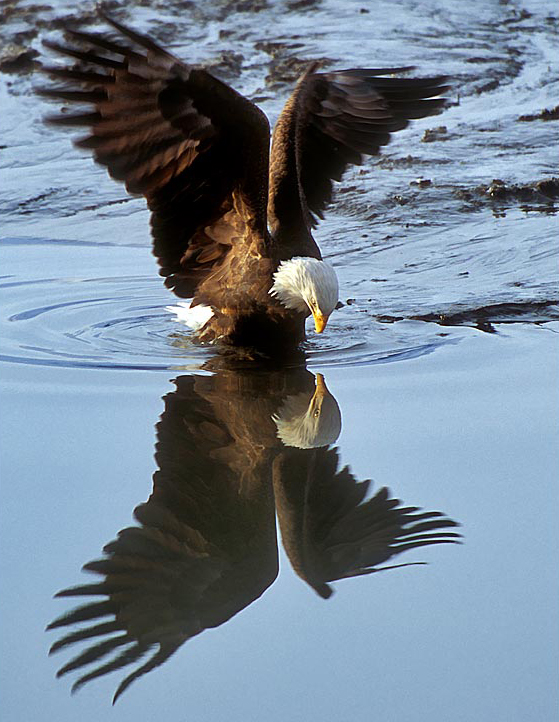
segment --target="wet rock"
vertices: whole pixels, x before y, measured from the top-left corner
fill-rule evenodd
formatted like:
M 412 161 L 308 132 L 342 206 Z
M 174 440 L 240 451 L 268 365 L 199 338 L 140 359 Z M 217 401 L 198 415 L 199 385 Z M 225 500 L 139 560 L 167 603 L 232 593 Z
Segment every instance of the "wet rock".
M 484 73 L 483 82 L 472 89 L 475 94 L 480 95 L 494 90 L 503 84 L 509 83 L 520 74 L 524 66 L 523 54 L 521 50 L 510 44 L 506 46 L 506 59 L 495 60 L 495 66 L 490 66 Z
M 241 73 L 244 56 L 240 53 L 229 52 L 225 53 L 222 53 L 219 60 L 206 66 L 209 71 L 215 74 L 222 79 L 228 80 L 239 77 Z
M 530 114 L 522 115 L 518 117 L 518 121 L 525 122 L 529 122 L 539 120 L 548 121 L 555 120 L 559 120 L 559 105 L 551 109 L 545 109 L 535 114 Z
M 479 95 L 483 93 L 490 92 L 498 88 L 500 83 L 498 79 L 494 79 L 487 82 L 480 86 L 475 89 L 475 92 Z
M 287 43 L 268 41 L 259 41 L 255 43 L 255 48 L 264 52 L 268 54 L 273 57 L 287 51 L 289 48 L 294 47 Z
M 418 178 L 410 182 L 411 187 L 412 186 L 416 186 L 420 188 L 423 188 L 428 187 L 432 185 L 432 181 L 429 179 Z
M 501 179 L 493 179 L 489 185 L 485 184 L 469 189 L 457 189 L 453 191 L 454 197 L 467 202 L 469 206 L 464 210 L 479 210 L 484 204 L 484 199 L 503 204 L 521 203 L 524 210 L 533 210 L 549 212 L 555 212 L 555 202 L 559 197 L 559 177 L 551 178 L 524 184 L 508 184 Z
M 294 56 L 284 56 L 277 54 L 273 56 L 268 75 L 266 77 L 266 85 L 272 89 L 276 90 L 286 85 L 291 85 L 296 82 L 309 66 L 310 62 L 309 58 Z M 332 63 L 328 58 L 318 59 L 322 68 Z
M 439 141 L 443 141 L 448 140 L 448 131 L 446 126 L 440 126 L 430 129 L 426 129 L 422 138 L 421 141 L 425 143 Z
M 393 316 L 389 315 L 375 316 L 376 320 L 385 323 L 392 323 L 403 320 L 412 320 L 436 323 L 445 326 L 472 326 L 486 332 L 495 332 L 492 324 L 499 323 L 512 323 L 522 321 L 543 323 L 559 319 L 559 301 L 554 299 L 542 301 L 491 304 L 479 308 L 469 309 L 460 309 L 405 316 Z
M 268 8 L 268 0 L 237 0 L 229 4 L 228 10 L 232 11 L 241 12 L 246 12 L 257 13 Z
M 503 21 L 503 25 L 510 25 L 518 23 L 524 20 L 529 19 L 533 16 L 532 13 L 524 9 L 519 11 L 515 9 L 512 14 L 512 16 L 508 18 Z
M 511 199 L 525 201 L 535 201 L 543 199 L 552 199 L 559 198 L 559 178 L 552 178 L 533 183 L 525 184 L 512 184 L 508 185 L 503 181 L 499 179 L 494 179 L 489 186 L 485 188 L 485 193 L 493 198 L 506 199 Z
M 476 325 L 475 326 L 477 329 L 486 333 L 497 333 L 497 329 L 489 322 L 485 321 L 478 321 Z
M 287 3 L 288 10 L 302 10 L 314 7 L 320 4 L 321 0 L 293 0 Z
M 54 10 L 50 5 L 28 5 L 24 6 L 16 1 L 12 2 L 2 2 L 2 9 L 0 17 L 0 24 L 7 24 L 12 21 L 17 20 L 26 19 L 39 16 Z
M 559 198 L 559 178 L 555 177 L 546 180 L 538 181 L 535 185 L 537 190 L 547 197 L 552 198 Z
M 479 208 L 482 206 L 481 200 L 475 198 L 475 193 L 474 189 L 457 188 L 452 191 L 453 197 L 466 202 L 468 206 L 461 210 L 472 210 L 472 206 L 474 205 Z
M 488 195 L 495 198 L 501 198 L 506 197 L 507 193 L 509 192 L 505 183 L 500 179 L 493 179 L 490 185 L 486 188 L 484 192 Z
M 410 168 L 414 166 L 426 166 L 431 168 L 435 165 L 446 165 L 452 163 L 451 158 L 420 158 L 409 155 L 401 157 L 393 157 L 384 155 L 379 157 L 376 161 L 376 166 L 383 168 L 391 169 L 404 167 L 405 168 Z M 360 175 L 368 174 L 370 171 L 366 169 L 358 171 Z
M 502 61 L 502 58 L 499 56 L 474 56 L 466 59 L 466 63 L 473 64 L 496 64 Z
M 12 74 L 13 73 L 28 73 L 33 71 L 36 65 L 35 60 L 39 54 L 37 51 L 25 46 L 10 43 L 4 47 L 0 53 L 0 72 Z

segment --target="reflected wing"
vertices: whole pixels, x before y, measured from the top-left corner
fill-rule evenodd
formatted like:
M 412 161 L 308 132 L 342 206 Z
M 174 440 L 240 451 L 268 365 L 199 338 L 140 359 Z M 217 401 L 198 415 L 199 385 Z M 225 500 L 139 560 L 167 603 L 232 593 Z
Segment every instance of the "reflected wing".
M 435 113 L 445 102 L 434 98 L 445 90 L 443 77 L 421 78 L 397 78 L 380 76 L 411 70 L 411 68 L 356 69 L 327 73 L 315 73 L 312 67 L 301 80 L 284 109 L 275 127 L 272 150 L 269 214 L 272 231 L 277 233 L 281 227 L 292 230 L 298 229 L 302 235 L 307 226 L 315 226 L 332 197 L 333 180 L 339 181 L 348 164 L 361 164 L 363 155 L 374 155 L 389 142 L 391 134 L 406 127 L 411 119 L 421 118 Z
M 154 250 L 167 284 L 180 296 L 192 296 L 197 285 L 218 269 L 223 269 L 233 247 L 255 243 L 261 251 L 265 246 L 269 131 L 268 120 L 255 105 L 203 70 L 187 66 L 147 38 L 105 17 L 119 33 L 118 39 L 68 30 L 75 47 L 44 43 L 53 50 L 79 62 L 74 66 L 44 68 L 50 75 L 66 82 L 63 87 L 46 89 L 38 92 L 58 100 L 92 106 L 92 111 L 77 114 L 65 113 L 48 119 L 52 124 L 87 127 L 90 133 L 76 144 L 92 151 L 97 162 L 105 166 L 112 177 L 125 183 L 130 192 L 144 195 L 152 212 Z
M 57 597 L 100 597 L 63 615 L 48 627 L 59 628 L 85 622 L 86 626 L 70 632 L 53 644 L 51 652 L 84 641 L 89 645 L 59 670 L 58 676 L 99 663 L 75 682 L 73 690 L 90 680 L 132 664 L 149 655 L 147 660 L 126 677 L 117 689 L 115 700 L 134 680 L 165 662 L 186 640 L 209 628 L 221 625 L 260 596 L 276 578 L 278 570 L 277 548 L 269 453 L 260 439 L 246 438 L 240 444 L 227 423 L 219 418 L 221 411 L 206 399 L 206 390 L 212 389 L 212 378 L 180 377 L 177 390 L 165 397 L 165 410 L 158 427 L 156 457 L 159 469 L 155 474 L 153 492 L 148 501 L 134 509 L 139 526 L 125 529 L 104 550 L 106 556 L 83 567 L 101 577 L 99 582 L 63 590 Z
M 379 571 L 379 565 L 408 550 L 433 544 L 457 542 L 461 535 L 450 530 L 459 525 L 440 512 L 423 512 L 417 507 L 404 507 L 398 499 L 391 498 L 388 488 L 383 487 L 370 499 L 366 499 L 371 481 L 357 482 L 347 467 L 338 470 L 339 459 L 337 449 L 322 448 L 311 450 L 287 450 L 275 460 L 273 479 L 276 505 L 284 547 L 296 572 L 322 597 L 327 598 L 333 593 L 327 582 Z

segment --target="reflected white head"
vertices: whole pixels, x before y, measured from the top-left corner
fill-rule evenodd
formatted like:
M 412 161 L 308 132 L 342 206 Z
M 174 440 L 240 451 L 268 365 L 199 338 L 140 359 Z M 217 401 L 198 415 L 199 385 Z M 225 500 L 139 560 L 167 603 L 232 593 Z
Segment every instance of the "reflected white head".
M 316 332 L 321 333 L 324 329 L 330 315 L 338 303 L 338 281 L 334 269 L 328 264 L 318 259 L 307 257 L 295 257 L 289 260 L 281 262 L 274 276 L 274 283 L 269 293 L 277 298 L 284 306 L 313 316 Z
M 287 397 L 278 412 L 272 418 L 277 428 L 277 434 L 285 446 L 289 446 L 302 449 L 318 448 L 332 444 L 336 441 L 341 431 L 342 425 L 341 413 L 336 400 L 327 388 L 322 374 L 317 373 L 315 380 L 316 386 L 313 396 L 309 399 L 309 393 L 305 392 Z

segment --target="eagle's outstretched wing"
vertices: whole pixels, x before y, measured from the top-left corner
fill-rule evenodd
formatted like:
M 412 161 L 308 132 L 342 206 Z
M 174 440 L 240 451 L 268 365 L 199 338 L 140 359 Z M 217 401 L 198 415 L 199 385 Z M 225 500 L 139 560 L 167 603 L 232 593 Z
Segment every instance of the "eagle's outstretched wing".
M 265 251 L 267 237 L 266 214 L 269 150 L 269 125 L 265 115 L 252 103 L 203 69 L 188 66 L 148 39 L 100 13 L 118 33 L 117 39 L 68 29 L 71 46 L 50 42 L 44 44 L 52 50 L 78 62 L 74 65 L 45 67 L 45 72 L 64 82 L 62 86 L 40 89 L 40 93 L 56 100 L 88 107 L 87 112 L 63 113 L 49 119 L 50 123 L 88 128 L 88 135 L 77 142 L 78 146 L 91 150 L 96 161 L 105 166 L 112 177 L 125 183 L 129 192 L 144 195 L 152 212 L 154 250 L 167 284 L 178 296 L 192 297 L 200 283 L 218 270 L 221 282 L 231 274 L 237 283 L 246 255 Z
M 389 142 L 391 134 L 406 127 L 411 119 L 421 118 L 436 113 L 445 101 L 436 97 L 446 90 L 445 77 L 415 78 L 385 76 L 408 71 L 414 68 L 352 69 L 318 74 L 315 63 L 304 75 L 282 111 L 274 130 L 270 168 L 270 189 L 268 211 L 270 228 L 274 236 L 283 244 L 289 245 L 291 239 L 308 238 L 309 252 L 318 251 L 310 238 L 309 229 L 317 224 L 332 197 L 333 181 L 339 181 L 348 164 L 361 164 L 363 155 L 374 155 Z

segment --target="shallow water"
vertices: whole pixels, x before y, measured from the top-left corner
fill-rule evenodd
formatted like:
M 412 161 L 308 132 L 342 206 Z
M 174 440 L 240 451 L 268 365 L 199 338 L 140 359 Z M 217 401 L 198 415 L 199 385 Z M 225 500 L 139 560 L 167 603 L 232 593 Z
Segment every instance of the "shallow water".
M 333 316 L 325 335 L 310 337 L 305 352 L 309 371 L 230 370 L 216 359 L 216 349 L 197 346 L 165 310 L 172 297 L 162 286 L 150 248 L 147 211 L 72 147 L 69 136 L 46 128 L 40 119 L 50 108 L 31 93 L 37 79 L 25 57 L 1 74 L 0 312 L 2 395 L 2 707 L 7 719 L 100 719 L 128 668 L 85 685 L 75 698 L 68 691 L 80 672 L 56 681 L 54 672 L 88 645 L 47 657 L 48 647 L 66 631 L 42 629 L 81 600 L 51 598 L 57 591 L 97 579 L 78 570 L 132 522 L 132 513 L 169 469 L 190 469 L 181 455 L 195 444 L 191 435 L 153 462 L 156 422 L 161 443 L 177 387 L 185 396 L 178 419 L 227 439 L 213 456 L 198 451 L 207 478 L 242 477 L 247 449 L 264 449 L 253 516 L 230 514 L 234 530 L 253 518 L 261 536 L 246 555 L 233 553 L 246 537 L 224 538 L 225 557 L 210 557 L 202 578 L 236 559 L 259 557 L 253 571 L 233 574 L 232 619 L 189 639 L 169 661 L 137 682 L 117 701 L 116 719 L 190 718 L 269 719 L 550 720 L 557 707 L 558 636 L 556 550 L 558 387 L 557 184 L 553 182 L 558 122 L 536 117 L 557 104 L 557 12 L 553 3 L 392 3 L 325 1 L 302 3 L 129 4 L 125 20 L 153 33 L 183 58 L 214 65 L 216 74 L 260 103 L 273 121 L 306 59 L 322 58 L 334 67 L 416 63 L 422 72 L 451 76 L 450 106 L 438 117 L 420 121 L 396 136 L 381 157 L 349 173 L 317 238 L 340 277 L 344 307 Z M 316 373 L 322 373 L 342 412 L 341 436 L 325 436 L 357 481 L 373 478 L 369 497 L 387 485 L 393 498 L 460 523 L 463 544 L 439 544 L 399 552 L 383 566 L 427 561 L 430 566 L 412 566 L 338 580 L 347 563 L 368 565 L 347 539 L 338 538 L 336 572 L 313 545 L 326 528 L 355 533 L 357 521 L 335 527 L 333 510 L 352 505 L 327 475 L 316 473 L 325 507 L 312 507 L 312 486 L 291 486 L 311 463 L 329 469 L 335 452 L 283 446 L 277 422 L 287 398 L 313 394 Z M 40 34 L 53 33 L 71 5 L 12 2 L 4 7 L 3 38 L 39 49 Z M 335 594 L 322 600 L 309 583 L 328 573 Z M 203 595 L 195 614 L 210 615 L 211 605 Z M 283 544 L 275 545 L 274 502 Z M 194 496 L 201 487 L 186 475 L 183 482 Z M 273 463 L 288 471 L 272 480 Z M 272 579 L 278 553 L 281 573 Z M 208 526 L 206 536 L 225 534 Z

